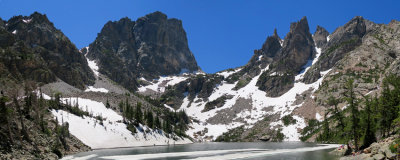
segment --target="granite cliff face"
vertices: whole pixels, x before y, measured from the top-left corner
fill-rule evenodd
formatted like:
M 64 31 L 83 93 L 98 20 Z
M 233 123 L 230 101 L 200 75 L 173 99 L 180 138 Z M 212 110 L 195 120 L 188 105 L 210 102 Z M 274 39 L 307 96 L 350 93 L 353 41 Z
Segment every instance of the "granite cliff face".
M 27 79 L 47 83 L 56 81 L 56 77 L 77 88 L 84 89 L 86 85 L 94 83 L 94 77 L 93 73 L 88 66 L 85 58 L 70 40 L 48 20 L 47 16 L 36 12 L 29 16 L 16 16 L 5 22 L 2 21 L 2 24 L 0 28 L 1 36 L 0 41 L 2 49 L 2 68 L 4 76 L 5 76 L 17 81 L 17 83 Z
M 329 32 L 324 28 L 318 25 L 315 32 L 314 33 L 313 37 L 315 44 L 316 47 L 319 48 L 323 47 L 327 42 L 327 37 L 329 36 Z
M 196 61 L 193 55 L 189 49 L 185 31 L 180 20 L 176 19 L 168 19 L 166 15 L 160 12 L 155 12 L 133 21 L 128 18 L 124 18 L 115 22 L 108 22 L 103 28 L 94 42 L 89 45 L 89 50 L 87 56 L 90 59 L 96 59 L 100 68 L 100 72 L 118 83 L 131 90 L 136 90 L 139 83 L 137 79 L 141 77 L 150 80 L 166 75 L 170 75 L 191 72 L 189 73 L 200 71 Z
M 306 17 L 304 17 L 298 22 L 291 24 L 290 31 L 285 38 L 282 48 L 278 52 L 274 58 L 267 71 L 262 74 L 257 82 L 259 89 L 266 92 L 267 96 L 276 97 L 281 95 L 286 92 L 293 87 L 295 76 L 303 70 L 305 65 L 311 60 L 313 59 L 316 54 L 314 43 L 311 33 L 309 32 L 309 28 L 308 23 Z
M 359 16 L 355 17 L 343 26 L 338 28 L 327 39 L 327 43 L 324 45 L 320 45 L 319 47 L 322 51 L 321 56 L 313 67 L 308 70 L 303 80 L 306 83 L 312 83 L 316 81 L 316 80 L 322 76 L 318 73 L 321 71 L 325 71 L 331 68 L 349 52 L 361 45 L 363 36 L 373 30 L 377 26 L 374 23 L 364 19 L 363 17 Z

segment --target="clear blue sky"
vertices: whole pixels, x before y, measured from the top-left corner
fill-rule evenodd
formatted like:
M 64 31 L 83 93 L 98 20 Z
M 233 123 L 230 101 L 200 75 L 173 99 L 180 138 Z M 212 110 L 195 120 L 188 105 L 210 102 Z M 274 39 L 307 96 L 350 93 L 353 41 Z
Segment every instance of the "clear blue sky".
M 320 25 L 326 28 L 329 32 L 333 32 L 337 27 L 343 25 L 353 17 L 359 15 L 378 23 L 388 23 L 393 19 L 400 20 L 400 0 L 337 0 L 333 1 L 317 0 L 313 1 L 285 0 L 180 0 L 146 0 L 140 1 L 126 0 L 26 0 L 0 0 L 0 17 L 5 20 L 17 15 L 29 15 L 36 10 L 47 15 L 57 28 L 62 30 L 78 48 L 84 47 L 93 42 L 97 34 L 108 20 L 114 21 L 126 16 L 134 20 L 151 12 L 158 11 L 166 13 L 168 17 L 181 19 L 188 36 L 189 46 L 201 68 L 208 73 L 213 73 L 224 69 L 237 67 L 246 64 L 253 54 L 254 49 L 259 49 L 267 36 L 272 34 L 274 28 L 278 28 L 278 34 L 283 38 L 289 30 L 290 23 L 298 20 L 307 15 L 311 32 L 315 31 L 316 25 Z

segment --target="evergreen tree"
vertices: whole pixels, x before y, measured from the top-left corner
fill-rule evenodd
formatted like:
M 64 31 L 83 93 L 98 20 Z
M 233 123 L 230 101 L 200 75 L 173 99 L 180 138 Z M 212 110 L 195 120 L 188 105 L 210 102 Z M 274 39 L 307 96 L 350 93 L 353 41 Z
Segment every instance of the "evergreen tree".
M 367 148 L 371 144 L 376 141 L 375 132 L 373 128 L 372 114 L 373 114 L 371 110 L 371 101 L 368 95 L 364 97 L 365 101 L 365 107 L 363 113 L 364 129 L 365 127 L 364 136 L 363 144 L 361 148 L 362 149 Z
M 124 105 L 123 101 L 120 101 L 118 105 L 120 112 L 123 112 L 124 110 Z
M 333 114 L 333 118 L 338 121 L 338 125 L 341 131 L 344 131 L 345 127 L 344 120 L 344 118 L 341 112 L 338 107 L 339 101 L 339 100 L 332 96 L 331 95 L 328 99 L 328 105 L 330 106 L 334 106 L 333 111 L 332 109 Z
M 327 113 L 326 111 L 324 115 L 323 128 L 323 136 L 322 136 L 324 140 L 329 140 L 330 138 L 330 132 L 328 119 L 327 114 L 328 116 L 330 112 L 328 110 Z
M 347 102 L 349 106 L 350 111 L 351 133 L 352 137 L 354 141 L 354 145 L 356 150 L 358 150 L 358 144 L 360 135 L 359 134 L 359 120 L 358 113 L 359 113 L 357 105 L 356 98 L 354 92 L 354 81 L 355 80 L 351 79 L 345 84 L 345 90 L 346 90 L 345 94 Z
M 146 121 L 148 122 L 146 122 L 148 126 L 148 127 L 153 128 L 154 127 L 153 123 L 154 124 L 153 120 L 154 121 L 152 112 L 148 111 L 146 117 Z
M 155 118 L 154 126 L 158 129 L 161 129 L 161 125 L 160 120 L 158 116 L 158 114 Z
M 12 136 L 11 127 L 10 123 L 11 115 L 13 111 L 12 109 L 6 106 L 6 104 L 9 100 L 10 99 L 6 96 L 5 96 L 2 94 L 0 98 L 0 124 L 2 125 L 6 125 L 7 127 L 8 134 L 8 138 L 7 142 L 9 142 L 8 145 L 10 148 L 14 141 Z
M 142 123 L 143 125 L 143 117 L 142 119 L 143 115 L 141 108 L 141 105 L 143 105 L 139 102 L 137 102 L 135 116 L 135 118 L 138 123 Z
M 108 98 L 107 96 L 106 107 L 107 108 L 111 108 Z

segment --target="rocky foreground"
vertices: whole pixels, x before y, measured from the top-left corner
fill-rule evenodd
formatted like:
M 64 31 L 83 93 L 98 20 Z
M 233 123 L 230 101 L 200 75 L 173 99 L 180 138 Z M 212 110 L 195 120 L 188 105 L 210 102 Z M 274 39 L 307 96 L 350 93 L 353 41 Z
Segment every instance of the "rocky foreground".
M 367 148 L 362 151 L 357 153 L 353 153 L 352 155 L 348 156 L 341 157 L 340 160 L 357 160 L 361 159 L 370 160 L 381 160 L 385 159 L 396 160 L 400 159 L 400 154 L 398 153 L 396 154 L 391 151 L 391 147 L 393 147 L 399 151 L 398 140 L 400 136 L 396 135 L 382 140 L 378 142 L 376 142 L 372 144 Z M 344 149 L 336 149 L 330 153 L 334 154 L 339 155 L 344 155 L 347 150 L 347 147 L 344 147 Z

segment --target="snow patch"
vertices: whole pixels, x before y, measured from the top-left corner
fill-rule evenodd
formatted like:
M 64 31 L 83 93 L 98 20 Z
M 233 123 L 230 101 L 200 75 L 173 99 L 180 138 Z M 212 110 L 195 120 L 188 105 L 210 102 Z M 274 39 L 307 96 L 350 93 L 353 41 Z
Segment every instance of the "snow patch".
M 323 121 L 323 117 L 318 113 L 317 112 L 315 116 L 316 120 L 319 120 L 317 121 L 321 122 Z
M 262 61 L 261 60 L 263 56 L 264 55 L 260 55 L 258 58 L 258 61 Z
M 108 93 L 109 91 L 107 89 L 103 88 L 95 88 L 92 86 L 88 86 L 88 88 L 84 91 L 87 92 L 99 92 Z
M 151 90 L 156 92 L 160 92 L 160 93 L 164 92 L 166 87 L 171 86 L 172 86 L 181 82 L 187 79 L 189 77 L 185 76 L 169 76 L 165 77 L 161 77 L 157 80 L 153 80 L 157 82 L 150 82 L 149 81 L 150 85 L 144 86 L 142 86 L 138 88 L 138 92 L 144 92 L 148 90 Z M 147 81 L 143 78 L 139 78 L 142 80 Z
M 13 34 L 17 34 L 17 30 L 15 30 L 11 33 Z
M 224 76 L 224 78 L 226 78 L 235 73 L 239 72 L 241 69 L 242 68 L 238 68 L 234 70 L 229 70 L 216 73 L 218 75 Z
M 87 57 L 87 53 L 85 56 L 87 60 L 88 64 L 89 67 L 91 68 L 97 78 L 99 75 L 99 71 L 98 73 L 99 68 L 95 61 L 96 60 L 89 60 Z M 89 47 L 86 47 L 87 51 L 88 54 L 89 52 Z
M 23 19 L 23 22 L 26 23 L 30 23 L 32 20 L 32 18 L 28 19 Z
M 331 41 L 330 40 L 330 36 L 332 35 L 328 35 L 327 38 L 327 42 Z
M 164 106 L 173 112 L 175 111 L 175 109 L 166 104 L 164 104 Z
M 302 80 L 300 79 L 304 78 L 305 73 L 307 72 L 309 68 L 317 62 L 321 54 L 321 48 L 315 47 L 315 49 L 317 52 L 317 53 L 314 59 L 310 60 L 308 60 L 306 64 L 302 67 L 304 68 L 299 74 L 295 76 L 295 80 L 297 81 L 298 80 Z

